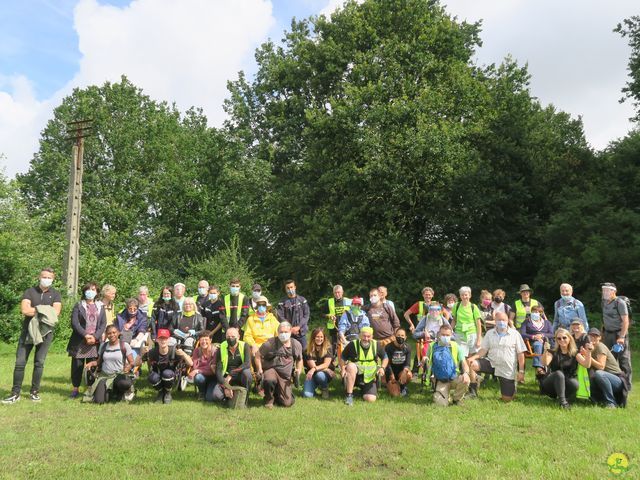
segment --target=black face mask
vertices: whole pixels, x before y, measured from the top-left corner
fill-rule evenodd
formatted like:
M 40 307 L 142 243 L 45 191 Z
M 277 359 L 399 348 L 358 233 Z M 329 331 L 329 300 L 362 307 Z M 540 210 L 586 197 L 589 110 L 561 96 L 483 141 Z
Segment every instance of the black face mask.
M 228 345 L 232 347 L 236 345 L 237 343 L 237 339 L 235 338 L 228 338 L 227 341 Z
M 501 303 L 502 301 L 503 300 L 499 297 L 494 297 L 493 300 L 495 303 Z
M 396 341 L 399 345 L 403 345 L 404 344 L 406 339 L 404 338 L 396 337 Z

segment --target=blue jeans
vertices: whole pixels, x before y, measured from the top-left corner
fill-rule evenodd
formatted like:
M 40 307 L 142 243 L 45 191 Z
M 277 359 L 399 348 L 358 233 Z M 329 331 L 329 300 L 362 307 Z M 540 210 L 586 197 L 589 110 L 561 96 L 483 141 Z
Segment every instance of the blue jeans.
M 537 354 L 542 354 L 544 349 L 544 342 L 542 341 L 536 341 L 538 340 L 531 342 L 531 346 L 534 353 Z M 542 365 L 541 356 L 534 356 L 532 360 L 532 366 L 535 368 L 542 367 Z
M 623 381 L 617 376 L 603 370 L 596 370 L 593 376 L 592 389 L 594 385 L 599 390 L 607 404 L 617 405 L 615 398 L 615 394 L 621 392 L 623 388 Z
M 316 372 L 310 380 L 305 379 L 303 391 L 304 398 L 312 398 L 315 393 L 315 389 L 319 387 L 321 389 L 327 389 L 330 378 L 328 374 L 322 371 Z
M 194 382 L 198 389 L 201 394 L 205 394 L 209 383 L 214 383 L 215 377 L 213 376 L 206 376 L 198 372 L 194 377 Z

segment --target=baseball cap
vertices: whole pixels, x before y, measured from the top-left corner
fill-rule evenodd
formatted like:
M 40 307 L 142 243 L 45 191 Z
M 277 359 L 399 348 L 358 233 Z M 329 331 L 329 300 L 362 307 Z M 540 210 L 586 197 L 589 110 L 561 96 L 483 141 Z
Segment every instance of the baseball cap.
M 363 305 L 363 301 L 361 297 L 357 296 L 354 296 L 352 299 L 351 304 L 354 305 Z
M 170 338 L 171 336 L 171 334 L 169 330 L 167 329 L 159 329 L 157 333 L 157 338 Z

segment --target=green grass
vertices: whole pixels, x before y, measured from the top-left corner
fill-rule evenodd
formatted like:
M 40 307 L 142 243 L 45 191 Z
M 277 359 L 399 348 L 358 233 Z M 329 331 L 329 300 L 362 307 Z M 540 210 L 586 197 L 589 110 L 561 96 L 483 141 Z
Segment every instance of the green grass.
M 539 395 L 529 367 L 526 384 L 519 388 L 517 401 L 506 405 L 499 402 L 497 384 L 482 387 L 480 399 L 443 410 L 432 405 L 429 396 L 419 390 L 419 384 L 411 384 L 411 396 L 405 399 L 391 399 L 384 393 L 376 404 L 365 404 L 359 399 L 351 409 L 342 404 L 342 389 L 334 383 L 331 400 L 297 398 L 293 408 L 262 409 L 259 398 L 251 396 L 249 410 L 233 411 L 196 401 L 192 392 L 175 395 L 173 405 L 153 405 L 154 392 L 142 381 L 137 385 L 142 388 L 134 402 L 99 406 L 66 399 L 70 390 L 69 360 L 63 353 L 50 353 L 45 369 L 41 403 L 35 404 L 25 398 L 11 406 L 0 405 L 0 478 L 184 478 L 283 479 L 472 478 L 583 479 L 610 478 L 640 478 L 640 414 L 637 382 L 627 408 L 612 411 L 581 403 L 569 411 L 561 411 L 552 400 Z M 0 393 L 4 396 L 10 389 L 15 346 L 0 345 Z M 631 460 L 631 471 L 616 477 L 608 472 L 606 459 L 612 452 L 625 452 Z M 30 360 L 25 386 L 29 386 Z

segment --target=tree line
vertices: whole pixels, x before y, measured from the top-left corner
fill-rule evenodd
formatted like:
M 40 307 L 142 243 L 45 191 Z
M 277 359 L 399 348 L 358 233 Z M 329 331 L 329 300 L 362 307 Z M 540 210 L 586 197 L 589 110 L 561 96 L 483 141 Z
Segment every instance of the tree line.
M 530 90 L 528 69 L 511 58 L 488 66 L 475 64 L 473 54 L 481 45 L 481 24 L 460 22 L 435 0 L 368 0 L 360 4 L 351 1 L 332 15 L 293 21 L 280 42 L 269 40 L 256 50 L 257 71 L 253 79 L 241 74 L 228 84 L 227 120 L 221 128 L 209 127 L 202 111 L 195 107 L 181 113 L 174 105 L 152 99 L 125 77 L 118 82 L 76 89 L 53 111 L 27 173 L 0 183 L 0 260 L 0 327 L 4 340 L 13 336 L 19 317 L 15 306 L 43 263 L 62 271 L 71 144 L 66 135 L 67 122 L 92 117 L 95 134 L 85 141 L 80 280 L 120 282 L 123 293 L 141 282 L 157 284 L 200 277 L 215 279 L 240 275 L 263 282 L 275 294 L 284 278 L 295 278 L 302 294 L 313 300 L 330 295 L 332 284 L 344 284 L 347 294 L 367 291 L 370 286 L 384 284 L 399 307 L 412 303 L 424 285 L 432 285 L 440 295 L 466 284 L 478 289 L 500 287 L 515 295 L 517 285 L 528 282 L 546 304 L 556 299 L 559 283 L 568 282 L 591 309 L 598 309 L 599 283 L 614 280 L 625 295 L 635 298 L 640 280 L 640 193 L 635 186 L 640 175 L 640 134 L 635 130 L 598 152 L 587 144 L 581 120 L 537 100 Z M 630 81 L 622 92 L 638 106 L 640 99 L 640 17 L 631 17 L 616 27 L 632 48 L 629 64 Z

